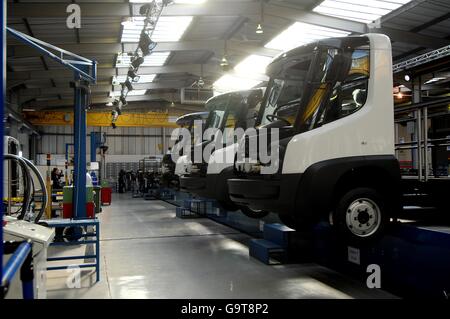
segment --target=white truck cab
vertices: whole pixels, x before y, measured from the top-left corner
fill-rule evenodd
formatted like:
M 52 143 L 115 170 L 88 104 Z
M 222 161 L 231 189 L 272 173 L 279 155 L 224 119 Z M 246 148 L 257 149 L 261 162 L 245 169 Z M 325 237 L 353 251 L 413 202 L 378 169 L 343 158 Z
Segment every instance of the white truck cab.
M 189 165 L 188 156 L 180 154 L 175 162 L 172 158 L 172 154 L 170 154 L 170 161 L 163 159 L 163 173 L 173 173 L 174 175 L 179 177 L 186 173 L 188 165 Z M 180 128 L 184 128 L 190 131 L 191 136 L 194 136 L 194 132 L 196 121 L 200 121 L 204 125 L 208 117 L 209 112 L 197 112 L 187 114 L 180 117 L 176 120 L 176 123 Z
M 261 168 L 265 165 L 255 158 L 236 161 L 235 168 L 239 177 L 228 180 L 228 189 L 232 201 L 239 205 L 246 205 L 252 209 L 264 209 L 277 213 L 287 225 L 297 229 L 309 226 L 331 214 L 335 225 L 350 237 L 362 240 L 375 236 L 383 230 L 393 210 L 399 207 L 399 190 L 400 178 L 399 163 L 395 156 L 394 144 L 394 129 L 392 59 L 390 38 L 380 34 L 365 35 L 326 39 L 291 50 L 277 57 L 267 68 L 270 79 L 263 103 L 260 121 L 270 135 L 274 128 L 279 129 L 279 142 L 267 146 L 273 152 L 278 152 L 279 159 L 277 173 L 268 175 L 261 174 Z M 242 139 L 238 148 L 243 149 L 246 142 Z

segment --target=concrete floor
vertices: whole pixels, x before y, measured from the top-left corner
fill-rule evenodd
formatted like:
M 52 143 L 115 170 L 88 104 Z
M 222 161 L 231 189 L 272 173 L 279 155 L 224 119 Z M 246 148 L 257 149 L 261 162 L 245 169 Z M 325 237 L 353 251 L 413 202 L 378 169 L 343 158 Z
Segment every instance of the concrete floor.
M 66 283 L 69 273 L 65 271 L 56 271 L 48 272 L 48 298 L 237 298 L 394 298 L 384 291 L 365 288 L 362 284 L 316 264 L 299 264 L 267 266 L 248 256 L 247 244 L 251 237 L 207 219 L 179 219 L 175 217 L 175 207 L 162 201 L 146 201 L 142 199 L 132 199 L 130 194 L 114 195 L 112 206 L 104 208 L 100 215 L 101 225 L 101 282 L 93 283 L 95 275 L 90 271 L 83 272 L 81 288 L 68 289 Z M 50 254 L 67 254 L 67 247 L 64 252 L 51 250 Z

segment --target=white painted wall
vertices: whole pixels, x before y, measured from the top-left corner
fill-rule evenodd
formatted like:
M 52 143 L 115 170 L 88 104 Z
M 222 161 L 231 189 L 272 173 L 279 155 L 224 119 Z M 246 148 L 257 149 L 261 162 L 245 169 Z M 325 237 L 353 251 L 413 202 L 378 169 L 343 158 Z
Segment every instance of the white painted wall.
M 99 132 L 100 130 L 107 133 L 106 145 L 109 147 L 107 154 L 107 161 L 129 161 L 117 156 L 133 156 L 133 162 L 135 158 L 142 159 L 143 157 L 161 155 L 166 153 L 168 147 L 174 143 L 170 141 L 171 128 L 118 128 L 114 130 L 110 128 L 89 127 L 87 133 L 94 131 Z M 68 126 L 48 126 L 38 128 L 44 133 L 38 142 L 37 149 L 37 154 L 65 154 L 65 143 L 73 143 L 72 127 Z M 90 156 L 90 139 L 87 135 L 86 142 L 86 154 Z M 163 139 L 163 130 L 166 136 Z M 72 148 L 69 152 L 73 152 Z

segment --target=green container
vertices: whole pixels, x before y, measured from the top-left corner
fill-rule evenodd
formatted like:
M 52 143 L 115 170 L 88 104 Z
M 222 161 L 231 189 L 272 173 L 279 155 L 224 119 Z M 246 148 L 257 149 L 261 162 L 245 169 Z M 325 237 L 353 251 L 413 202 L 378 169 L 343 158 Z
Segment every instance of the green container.
M 63 203 L 72 203 L 73 201 L 73 186 L 65 186 L 63 189 Z M 87 187 L 86 188 L 86 202 L 94 202 L 94 188 L 91 186 Z
M 99 186 L 94 186 L 93 189 L 94 195 L 95 213 L 97 214 L 101 212 L 101 187 Z
M 109 182 L 106 180 L 102 180 L 101 183 L 101 187 L 106 187 L 104 188 L 109 187 Z
M 63 191 L 63 203 L 72 203 L 73 201 L 73 187 L 71 186 L 64 186 Z

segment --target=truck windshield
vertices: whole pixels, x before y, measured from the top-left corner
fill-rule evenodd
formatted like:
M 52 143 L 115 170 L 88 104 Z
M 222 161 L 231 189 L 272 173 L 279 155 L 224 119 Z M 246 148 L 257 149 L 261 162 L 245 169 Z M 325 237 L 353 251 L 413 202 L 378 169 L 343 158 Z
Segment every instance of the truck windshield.
M 307 77 L 311 64 L 312 54 L 297 57 L 288 61 L 283 65 L 281 70 L 277 70 L 277 75 L 272 77 L 267 88 L 267 96 L 262 106 L 262 116 L 260 124 L 265 125 L 273 121 L 273 116 L 281 117 L 290 123 L 293 124 L 301 101 Z

